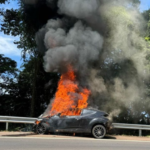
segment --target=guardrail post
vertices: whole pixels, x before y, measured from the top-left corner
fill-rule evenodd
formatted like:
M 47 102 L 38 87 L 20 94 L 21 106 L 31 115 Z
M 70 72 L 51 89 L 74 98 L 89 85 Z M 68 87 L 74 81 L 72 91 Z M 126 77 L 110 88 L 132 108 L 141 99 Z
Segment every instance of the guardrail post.
M 10 123 L 6 122 L 6 131 L 8 131 L 8 128 L 9 124 Z
M 139 136 L 142 136 L 142 131 L 143 130 L 139 129 Z

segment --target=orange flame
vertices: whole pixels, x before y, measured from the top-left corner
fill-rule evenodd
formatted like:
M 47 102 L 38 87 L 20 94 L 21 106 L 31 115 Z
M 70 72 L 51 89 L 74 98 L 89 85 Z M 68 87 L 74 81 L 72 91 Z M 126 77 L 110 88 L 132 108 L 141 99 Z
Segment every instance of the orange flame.
M 50 112 L 51 116 L 52 116 L 58 113 L 61 113 L 61 116 L 72 115 L 80 115 L 81 109 L 86 108 L 88 105 L 87 101 L 90 94 L 90 92 L 89 90 L 85 88 L 83 89 L 79 89 L 78 84 L 76 81 L 76 77 L 72 67 L 70 66 L 68 66 L 68 72 L 67 72 L 63 74 L 62 75 L 58 84 L 57 92 L 56 92 L 54 101 L 53 101 L 51 110 Z

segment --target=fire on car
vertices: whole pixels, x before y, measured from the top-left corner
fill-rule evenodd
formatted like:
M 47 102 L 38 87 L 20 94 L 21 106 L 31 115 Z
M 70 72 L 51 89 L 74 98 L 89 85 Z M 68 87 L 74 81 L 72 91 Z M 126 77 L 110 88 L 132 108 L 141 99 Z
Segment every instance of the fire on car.
M 88 133 L 92 134 L 95 138 L 103 138 L 105 135 L 111 128 L 112 127 L 111 122 L 108 118 L 108 114 L 104 112 L 99 110 L 89 109 L 82 109 L 80 115 L 76 116 L 64 116 L 59 113 L 53 116 L 40 117 L 35 121 L 34 128 L 34 132 L 36 132 L 38 134 L 45 134 L 51 132 L 55 133 L 56 132 L 76 133 Z

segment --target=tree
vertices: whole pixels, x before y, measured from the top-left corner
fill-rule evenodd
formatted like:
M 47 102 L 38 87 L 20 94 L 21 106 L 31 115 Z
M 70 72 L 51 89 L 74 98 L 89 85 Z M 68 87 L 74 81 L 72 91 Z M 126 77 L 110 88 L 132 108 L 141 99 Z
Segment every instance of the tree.
M 23 49 L 23 58 L 25 58 L 26 52 L 30 53 L 30 55 L 38 55 L 38 52 L 36 47 L 35 36 L 36 32 L 44 25 L 46 24 L 48 19 L 53 18 L 60 16 L 57 12 L 57 0 L 55 2 L 55 4 L 53 8 L 49 8 L 46 4 L 46 0 L 40 1 L 35 5 L 29 5 L 22 2 L 22 0 L 19 1 L 20 8 L 18 9 L 7 9 L 6 11 L 2 10 L 1 9 L 1 14 L 4 18 L 4 19 L 1 25 L 1 32 L 4 32 L 4 34 L 16 36 L 20 36 L 20 40 L 18 41 L 13 42 L 18 45 L 18 48 Z
M 4 5 L 7 0 L 0 0 L 0 4 L 3 4 L 4 2 Z
M 145 35 L 145 40 L 146 40 L 149 47 L 150 47 L 150 9 L 145 11 L 142 13 L 142 14 L 147 22 L 147 24 L 145 26 L 145 32 L 146 30 Z M 145 109 L 144 113 L 146 117 L 147 115 L 147 119 L 150 124 L 149 117 L 150 119 L 150 111 L 149 107 L 150 107 L 149 103 L 150 95 L 150 81 L 149 79 L 146 81 L 145 82 L 147 89 L 146 88 L 147 99 L 145 100 L 146 102 L 144 104 L 144 111 Z M 147 68 L 150 72 L 150 64 L 149 66 L 150 62 L 150 53 L 148 50 L 147 55 L 147 57 L 146 57 L 149 63 L 147 66 Z
M 3 57 L 5 56 L 2 54 L 0 54 L 0 75 L 4 73 L 13 74 L 15 74 L 17 70 L 16 67 L 16 62 L 13 60 L 7 57 Z
M 150 9 L 148 10 L 143 12 L 143 14 L 142 14 L 147 22 L 147 24 L 145 28 L 147 28 L 145 30 L 147 31 L 145 36 L 145 40 L 148 41 L 150 41 Z
M 14 88 L 16 81 L 18 73 L 18 71 L 16 67 L 16 62 L 13 60 L 7 57 L 3 57 L 5 56 L 0 54 L 0 109 L 1 113 L 0 114 L 2 114 L 11 109 L 6 108 L 11 106 L 10 105 L 12 104 L 8 105 L 11 101 L 11 90 Z M 8 114 L 10 114 L 9 112 Z
M 21 87 L 18 88 L 23 90 L 22 91 L 22 95 L 23 93 L 23 92 L 26 93 L 26 96 L 24 94 L 23 98 L 24 97 L 28 97 L 28 99 L 31 103 L 28 105 L 28 109 L 30 113 L 29 115 L 32 116 L 38 116 L 45 111 L 46 108 L 49 103 L 50 99 L 53 98 L 57 88 L 57 83 L 59 79 L 59 75 L 56 73 L 46 73 L 43 68 L 43 62 L 42 58 L 38 58 L 39 59 L 37 64 L 34 64 L 35 63 L 37 58 L 36 58 L 32 57 L 28 62 L 23 65 L 23 69 L 19 76 L 18 83 Z M 35 70 L 36 69 L 38 69 L 36 73 L 38 74 L 34 74 Z M 35 95 L 34 100 L 36 101 L 33 101 L 33 95 Z M 25 89 L 25 90 L 22 89 L 22 87 L 22 84 Z M 36 81 L 33 82 L 33 78 L 34 80 L 36 77 Z M 35 65 L 36 65 L 37 68 L 35 68 Z M 35 91 L 32 90 L 34 89 Z M 32 93 L 35 92 L 34 94 Z
M 57 83 L 59 79 L 59 75 L 56 73 L 46 73 L 43 68 L 42 61 L 42 59 L 38 61 L 41 63 L 35 65 L 38 65 L 40 69 L 36 75 L 36 87 L 35 87 L 36 93 L 35 98 L 36 100 L 33 106 L 31 104 L 33 93 L 33 86 L 35 86 L 33 81 L 32 81 L 34 77 L 34 66 L 34 62 L 36 58 L 33 58 L 27 62 L 22 66 L 22 71 L 18 72 L 16 68 L 16 62 L 2 55 L 0 55 L 0 71 L 1 79 L 2 79 L 0 83 L 0 113 L 1 115 L 20 116 L 30 116 L 33 110 L 34 110 L 34 116 L 36 117 L 40 115 L 46 108 L 49 103 L 49 100 L 53 97 L 57 87 Z M 51 82 L 48 81 L 51 80 Z
M 4 93 L 8 92 L 7 89 L 7 85 L 8 87 L 9 83 L 13 81 L 13 80 L 17 75 L 17 71 L 18 71 L 16 67 L 16 62 L 13 60 L 7 57 L 4 57 L 4 55 L 0 54 L 0 79 L 1 79 L 0 81 L 1 93 L 5 92 Z M 2 90 L 5 89 L 4 91 Z
M 55 5 L 51 10 L 46 4 L 46 0 L 38 2 L 36 6 L 30 5 L 28 5 L 24 3 L 20 0 L 20 9 L 14 10 L 14 9 L 3 11 L 5 10 L 1 10 L 1 14 L 4 18 L 4 20 L 2 24 L 1 25 L 1 31 L 8 35 L 19 36 L 20 36 L 20 40 L 18 41 L 13 42 L 19 46 L 17 47 L 23 49 L 22 52 L 22 56 L 26 62 L 28 61 L 26 58 L 26 54 L 29 54 L 29 63 L 31 67 L 32 65 L 32 72 L 30 72 L 32 77 L 32 81 L 31 79 L 30 81 L 32 85 L 32 90 L 31 98 L 30 103 L 31 101 L 31 107 L 30 114 L 31 116 L 35 116 L 35 110 L 37 99 L 37 91 L 36 87 L 37 87 L 38 76 L 41 69 L 42 68 L 43 73 L 44 72 L 43 67 L 40 68 L 39 68 L 43 62 L 42 57 L 43 59 L 43 54 L 38 51 L 36 47 L 35 36 L 36 32 L 46 23 L 48 19 L 52 18 L 58 15 L 57 12 L 57 5 Z M 55 0 L 56 4 L 58 3 Z M 24 64 L 27 66 L 27 63 Z

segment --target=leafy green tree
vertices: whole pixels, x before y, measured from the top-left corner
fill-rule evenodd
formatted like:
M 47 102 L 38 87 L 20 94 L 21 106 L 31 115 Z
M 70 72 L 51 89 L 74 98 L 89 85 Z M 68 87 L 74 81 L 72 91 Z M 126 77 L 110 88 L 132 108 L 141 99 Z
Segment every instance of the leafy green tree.
M 10 82 L 14 80 L 13 79 L 17 76 L 17 71 L 18 71 L 16 67 L 16 62 L 13 60 L 7 57 L 4 57 L 4 55 L 0 54 L 0 85 L 1 89 L 3 86 L 3 88 L 5 87 L 5 92 L 9 92 L 6 90 L 7 88 L 7 84 L 8 86 Z M 2 88 L 1 91 L 2 93 Z
M 2 4 L 6 2 L 8 0 L 0 0 L 0 4 Z
M 2 114 L 6 112 L 8 111 L 6 110 L 11 110 L 5 107 L 11 107 L 7 104 L 9 104 L 11 100 L 11 95 L 10 93 L 14 86 L 16 82 L 16 80 L 18 73 L 17 73 L 18 71 L 16 67 L 16 62 L 13 60 L 7 57 L 4 57 L 4 55 L 0 54 L 0 114 Z M 8 114 L 10 114 L 9 112 Z
M 150 125 L 149 117 L 150 119 L 150 108 L 149 110 L 150 106 L 149 102 L 150 98 L 150 80 L 148 79 L 145 83 L 147 88 L 145 92 L 146 92 L 147 96 L 147 100 L 146 98 L 144 105 L 144 111 L 145 109 L 144 113 L 147 118 L 147 119 Z M 150 9 L 145 11 L 142 13 L 142 14 L 147 22 L 147 25 L 145 27 L 145 32 L 146 30 L 145 36 L 145 40 L 147 41 L 149 48 L 150 46 Z M 150 72 L 150 64 L 149 66 L 150 62 L 150 54 L 148 53 L 147 57 L 146 57 L 149 63 L 147 66 L 147 67 Z
M 16 62 L 13 60 L 7 57 L 6 56 L 5 58 L 3 54 L 0 54 L 0 75 L 3 73 L 15 74 L 15 71 L 17 71 L 16 66 Z
M 7 10 L 9 9 L 5 10 L 7 11 L 1 10 L 1 14 L 4 18 L 4 19 L 1 25 L 1 31 L 8 35 L 19 36 L 20 36 L 20 40 L 18 41 L 13 42 L 18 45 L 18 48 L 22 49 L 22 57 L 24 58 L 25 62 L 29 61 L 30 66 L 32 66 L 31 70 L 33 71 L 31 72 L 30 73 L 32 78 L 30 81 L 32 86 L 31 87 L 31 97 L 30 104 L 31 108 L 30 111 L 30 115 L 33 116 L 35 115 L 35 109 L 37 102 L 37 88 L 36 90 L 38 79 L 38 75 L 42 68 L 42 70 L 44 73 L 43 66 L 38 65 L 43 63 L 42 57 L 43 58 L 42 54 L 38 51 L 36 47 L 35 36 L 36 32 L 46 23 L 48 19 L 52 18 L 58 15 L 57 12 L 57 5 L 55 5 L 53 9 L 48 8 L 47 4 L 46 6 L 46 0 L 45 1 L 45 2 L 41 2 L 36 4 L 36 7 L 32 5 L 27 5 L 20 0 L 20 8 L 15 10 L 13 9 Z M 26 54 L 28 54 L 29 58 L 30 59 L 26 59 Z M 27 65 L 27 63 L 24 64 Z M 44 76 L 40 77 L 43 78 L 43 77 Z
M 147 22 L 146 29 L 147 33 L 146 31 L 146 35 L 145 39 L 146 41 L 150 41 L 150 9 L 148 10 L 143 12 L 143 14 L 142 14 Z
M 38 63 L 36 63 L 36 67 L 38 68 L 35 68 L 35 64 L 34 64 L 37 60 L 34 60 L 38 58 L 35 58 L 33 56 L 28 62 L 23 65 L 23 69 L 19 76 L 18 84 L 20 85 L 24 84 L 25 90 L 23 90 L 25 94 L 28 91 L 27 95 L 30 102 L 30 105 L 28 106 L 30 114 L 28 115 L 33 116 L 37 116 L 44 112 L 48 105 L 50 100 L 54 95 L 56 91 L 57 85 L 57 83 L 59 79 L 59 75 L 56 73 L 46 73 L 43 68 L 43 62 L 42 58 L 39 58 Z M 35 95 L 34 100 L 33 102 L 33 95 Z M 36 74 L 35 73 L 35 69 L 37 69 Z M 32 81 L 35 79 L 36 77 L 36 81 Z M 21 88 L 22 87 L 18 88 L 21 89 Z M 26 89 L 27 87 L 28 89 L 28 90 Z M 34 94 L 32 93 L 35 92 Z M 34 92 L 33 90 L 34 88 Z
M 19 9 L 13 9 L 1 10 L 0 13 L 4 18 L 4 19 L 1 25 L 1 29 L 0 31 L 3 32 L 8 35 L 19 36 L 21 40 L 13 42 L 18 45 L 18 48 L 22 49 L 23 58 L 25 58 L 26 54 L 26 52 L 30 54 L 28 55 L 38 55 L 38 52 L 36 47 L 35 36 L 36 32 L 44 25 L 46 24 L 48 19 L 53 18 L 55 18 L 59 16 L 57 12 L 57 0 L 55 1 L 55 5 L 53 8 L 49 8 L 46 4 L 46 0 L 40 1 L 35 5 L 28 5 L 22 2 L 24 1 L 20 0 L 18 2 L 18 3 L 20 7 Z
M 33 81 L 35 73 L 34 62 L 36 58 L 32 58 L 28 61 L 22 66 L 22 71 L 18 72 L 17 71 L 16 66 L 16 62 L 2 55 L 0 55 L 0 73 L 1 77 L 0 84 L 0 115 L 21 116 L 29 116 L 31 115 L 36 117 L 42 113 L 46 108 L 49 103 L 50 99 L 54 96 L 57 86 L 57 83 L 59 79 L 59 75 L 56 73 L 46 73 L 43 68 L 42 59 L 41 59 L 37 65 L 39 69 L 36 75 L 36 86 Z M 34 105 L 31 105 L 33 93 L 33 86 L 35 86 L 36 94 L 35 101 Z M 30 114 L 34 111 L 34 115 Z

